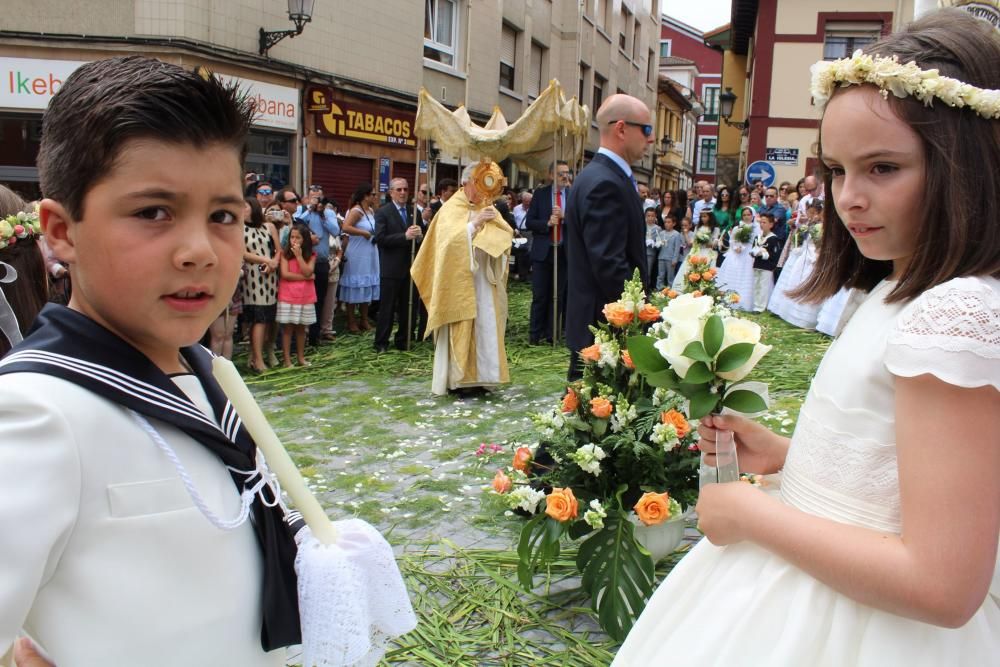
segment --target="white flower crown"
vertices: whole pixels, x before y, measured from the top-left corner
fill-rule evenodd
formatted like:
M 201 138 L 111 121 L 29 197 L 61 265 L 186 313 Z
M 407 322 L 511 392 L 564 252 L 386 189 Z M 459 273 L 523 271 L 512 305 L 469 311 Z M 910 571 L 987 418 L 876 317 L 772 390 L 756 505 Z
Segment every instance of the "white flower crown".
M 912 96 L 931 107 L 935 97 L 953 108 L 968 107 L 986 119 L 1000 119 L 1000 90 L 978 88 L 955 79 L 939 75 L 937 69 L 923 70 L 912 61 L 903 65 L 895 55 L 888 57 L 863 54 L 861 50 L 856 50 L 851 57 L 832 61 L 819 61 L 810 68 L 812 75 L 811 92 L 816 104 L 822 106 L 828 101 L 837 86 L 843 87 L 868 83 L 879 87 L 883 96 L 887 98 L 889 92 L 899 98 Z

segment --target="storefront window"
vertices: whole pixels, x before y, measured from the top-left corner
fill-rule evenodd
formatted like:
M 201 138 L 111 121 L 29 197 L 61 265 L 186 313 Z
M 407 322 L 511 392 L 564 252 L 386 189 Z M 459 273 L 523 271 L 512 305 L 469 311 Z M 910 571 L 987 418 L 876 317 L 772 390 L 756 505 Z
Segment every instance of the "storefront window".
M 272 133 L 256 130 L 252 130 L 248 139 L 248 152 L 245 165 L 245 171 L 261 174 L 261 180 L 268 180 L 276 189 L 286 186 L 291 181 L 291 146 L 292 136 L 278 133 Z

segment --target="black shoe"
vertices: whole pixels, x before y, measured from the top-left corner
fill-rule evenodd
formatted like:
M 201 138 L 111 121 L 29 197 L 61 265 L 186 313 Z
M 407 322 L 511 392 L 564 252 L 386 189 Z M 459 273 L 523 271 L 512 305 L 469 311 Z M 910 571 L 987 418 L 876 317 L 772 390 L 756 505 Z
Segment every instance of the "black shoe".
M 374 348 L 376 353 L 384 353 L 388 351 L 388 346 L 386 345 L 375 345 Z

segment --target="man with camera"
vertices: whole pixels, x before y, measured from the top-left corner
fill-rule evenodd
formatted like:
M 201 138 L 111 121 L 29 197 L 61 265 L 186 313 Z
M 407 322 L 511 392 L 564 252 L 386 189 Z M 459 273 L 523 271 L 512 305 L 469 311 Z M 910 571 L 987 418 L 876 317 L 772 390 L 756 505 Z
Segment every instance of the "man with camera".
M 338 237 L 341 232 L 336 215 L 332 210 L 325 207 L 323 187 L 316 185 L 311 185 L 304 201 L 301 202 L 293 217 L 297 220 L 308 225 L 313 237 L 313 249 L 316 255 L 314 276 L 317 298 L 316 304 L 317 314 L 316 323 L 309 327 L 309 345 L 318 345 L 320 340 L 334 340 L 333 330 L 321 331 L 321 312 L 327 293 L 330 269 L 329 257 L 331 236 Z

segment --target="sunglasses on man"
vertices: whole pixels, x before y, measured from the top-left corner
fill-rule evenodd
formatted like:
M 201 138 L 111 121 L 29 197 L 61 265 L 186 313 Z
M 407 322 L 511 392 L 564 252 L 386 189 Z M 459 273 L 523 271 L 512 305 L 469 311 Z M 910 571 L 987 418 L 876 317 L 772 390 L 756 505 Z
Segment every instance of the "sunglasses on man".
M 296 196 L 291 196 L 293 197 L 283 199 L 284 204 L 285 203 L 299 203 L 300 199 Z
M 653 126 L 650 124 L 645 124 L 627 120 L 621 120 L 624 124 L 641 128 L 641 130 L 644 136 L 647 137 L 651 136 L 653 132 Z M 607 122 L 608 125 L 612 125 L 620 121 L 617 120 Z

